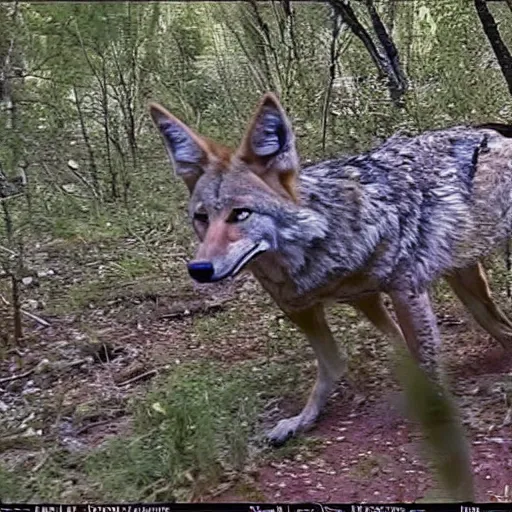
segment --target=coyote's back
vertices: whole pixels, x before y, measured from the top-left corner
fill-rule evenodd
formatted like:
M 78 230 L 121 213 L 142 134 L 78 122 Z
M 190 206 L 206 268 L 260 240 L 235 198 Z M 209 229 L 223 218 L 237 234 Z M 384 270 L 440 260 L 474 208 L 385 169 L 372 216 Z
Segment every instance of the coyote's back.
M 296 268 L 297 276 L 317 261 L 315 275 L 326 274 L 322 279 L 328 279 L 334 273 L 349 273 L 368 265 L 368 272 L 386 288 L 406 276 L 416 286 L 423 287 L 441 274 L 453 268 L 463 268 L 493 250 L 510 235 L 512 224 L 512 141 L 493 130 L 461 126 L 425 133 L 415 137 L 395 136 L 373 151 L 354 157 L 327 161 L 304 169 L 300 179 L 301 204 L 306 205 L 326 220 L 327 229 L 323 239 L 319 239 L 309 253 L 310 261 Z

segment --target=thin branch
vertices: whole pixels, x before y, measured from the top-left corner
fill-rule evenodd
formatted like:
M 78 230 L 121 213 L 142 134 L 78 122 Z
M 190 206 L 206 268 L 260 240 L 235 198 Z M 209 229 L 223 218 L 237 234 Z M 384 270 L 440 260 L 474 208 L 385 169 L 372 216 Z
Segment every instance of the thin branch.
M 79 429 L 75 432 L 75 436 L 77 437 L 83 434 L 89 430 L 99 426 L 101 426 L 109 424 L 116 420 L 118 418 L 109 418 L 107 419 L 101 420 L 91 423 L 87 424 Z
M 3 63 L 0 72 L 0 101 L 3 101 L 5 82 L 6 84 L 7 73 L 10 68 L 12 54 L 14 50 L 15 40 L 15 34 L 13 33 L 9 43 L 9 46 Z M 12 17 L 12 21 L 16 20 L 18 11 L 19 4 L 18 0 L 16 0 L 14 4 L 14 11 Z
M 325 151 L 327 124 L 327 119 L 334 81 L 336 77 L 336 64 L 338 57 L 339 49 L 336 48 L 338 39 L 343 22 L 341 17 L 338 12 L 333 11 L 333 24 L 330 48 L 329 82 L 326 91 L 322 115 L 322 150 Z
M 366 5 L 371 18 L 373 27 L 376 34 L 387 57 L 388 62 L 394 74 L 394 83 L 397 85 L 390 90 L 396 95 L 395 101 L 399 101 L 400 97 L 404 94 L 407 88 L 407 82 L 399 61 L 398 51 L 390 35 L 389 35 L 376 10 L 372 0 L 366 0 Z
M 19 310 L 21 313 L 34 320 L 45 327 L 50 327 L 51 325 L 50 323 L 40 317 L 21 308 Z M 11 302 L 10 304 L 2 295 L 0 295 L 0 299 L 5 305 L 10 306 L 11 306 Z
M 497 59 L 511 95 L 512 95 L 512 56 L 508 48 L 502 38 L 495 20 L 486 3 L 486 0 L 474 0 L 476 10 L 483 28 L 484 32 L 487 37 Z
M 98 175 L 98 169 L 93 148 L 90 140 L 81 106 L 82 99 L 79 98 L 77 89 L 73 85 L 73 91 L 74 101 L 79 119 L 83 138 L 89 154 L 89 160 L 92 182 L 90 186 L 93 191 L 95 198 L 99 198 L 101 194 Z M 78 176 L 74 169 L 70 168 L 74 174 Z
M 23 373 L 15 375 L 12 375 L 8 377 L 2 378 L 0 380 L 0 385 L 3 384 L 11 382 L 17 380 L 25 378 L 31 375 L 35 370 L 37 366 Z
M 129 379 L 118 384 L 118 387 L 122 387 L 139 381 L 153 376 L 157 374 L 159 371 L 158 369 L 153 369 Z
M 277 52 L 273 44 L 269 27 L 262 17 L 257 4 L 257 0 L 248 0 L 252 8 L 254 18 L 260 31 L 263 33 L 266 44 L 270 51 L 274 59 L 275 64 L 275 68 L 281 88 L 283 85 L 283 79 L 281 73 L 280 64 Z

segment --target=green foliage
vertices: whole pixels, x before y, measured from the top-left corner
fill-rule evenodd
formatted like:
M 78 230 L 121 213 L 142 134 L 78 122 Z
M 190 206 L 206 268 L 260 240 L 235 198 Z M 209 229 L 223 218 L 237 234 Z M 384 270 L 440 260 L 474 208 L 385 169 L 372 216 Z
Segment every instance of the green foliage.
M 27 503 L 33 503 L 56 500 L 78 479 L 77 475 L 84 463 L 78 455 L 69 453 L 64 450 L 52 449 L 39 454 L 39 467 L 37 471 L 31 471 L 21 463 L 11 464 L 12 468 L 0 464 L 0 500 L 4 503 L 22 502 Z M 81 484 L 93 485 L 94 481 L 88 481 L 86 475 L 80 475 Z
M 24 497 L 23 488 L 23 478 L 19 475 L 7 470 L 3 465 L 0 465 L 0 500 L 3 502 L 13 502 L 20 501 Z
M 99 447 L 89 452 L 72 453 L 64 449 L 53 449 L 41 455 L 40 468 L 33 472 L 20 462 L 12 461 L 8 464 L 0 463 L 0 500 L 7 502 L 62 501 L 64 495 L 68 501 L 156 501 L 189 500 L 222 482 L 242 480 L 243 475 L 257 454 L 266 451 L 260 439 L 261 427 L 258 420 L 266 400 L 273 395 L 295 387 L 293 383 L 285 384 L 296 369 L 274 363 L 252 362 L 227 369 L 219 364 L 193 363 L 174 366 L 169 374 L 154 381 L 148 392 L 132 400 L 129 407 L 132 419 L 130 430 L 125 436 L 107 440 Z M 296 441 L 280 452 L 283 456 L 295 452 L 301 443 Z M 305 446 L 314 450 L 316 442 L 311 439 Z
M 87 462 L 88 473 L 101 484 L 101 494 L 106 499 L 132 501 L 142 499 L 162 500 L 189 499 L 194 494 L 229 477 L 233 477 L 242 471 L 250 456 L 249 451 L 256 424 L 259 401 L 256 391 L 256 379 L 247 373 L 249 369 L 221 371 L 217 365 L 179 366 L 165 382 L 159 382 L 144 399 L 134 404 L 134 433 L 130 438 L 111 440 L 104 449 L 89 458 Z
M 160 141 L 152 128 L 145 108 L 149 99 L 158 100 L 201 132 L 235 146 L 260 94 L 269 89 L 278 91 L 295 124 L 301 154 L 308 159 L 361 150 L 399 129 L 417 130 L 454 123 L 506 119 L 512 102 L 470 2 L 433 3 L 423 0 L 396 3 L 392 34 L 411 85 L 404 110 L 397 110 L 389 100 L 386 84 L 378 80 L 367 50 L 349 30 L 342 30 L 339 38 L 340 56 L 335 64 L 336 76 L 326 114 L 326 150 L 322 151 L 322 120 L 329 76 L 332 12 L 327 4 L 296 4 L 290 18 L 279 3 L 206 4 L 170 3 L 20 4 L 16 32 L 6 30 L 0 38 L 0 54 L 4 54 L 14 36 L 19 73 L 9 73 L 17 107 L 17 130 L 9 130 L 9 113 L 4 108 L 0 116 L 0 161 L 9 174 L 15 173 L 21 157 L 28 162 L 29 189 L 32 197 L 31 224 L 35 231 L 53 234 L 54 223 L 48 217 L 63 215 L 60 204 L 72 200 L 103 209 L 109 201 L 127 207 L 160 203 L 158 189 L 180 188 L 179 184 L 170 185 L 168 167 L 153 164 L 166 161 Z M 511 41 L 511 14 L 506 6 L 492 6 L 505 40 Z M 358 3 L 353 6 L 364 25 L 370 26 L 366 9 Z M 0 23 L 9 25 L 13 10 L 3 6 Z M 389 23 L 386 4 L 377 4 L 381 15 Z M 67 166 L 69 159 L 77 163 L 74 170 Z M 64 192 L 62 187 L 74 187 L 72 192 Z M 25 208 L 21 201 L 12 210 Z

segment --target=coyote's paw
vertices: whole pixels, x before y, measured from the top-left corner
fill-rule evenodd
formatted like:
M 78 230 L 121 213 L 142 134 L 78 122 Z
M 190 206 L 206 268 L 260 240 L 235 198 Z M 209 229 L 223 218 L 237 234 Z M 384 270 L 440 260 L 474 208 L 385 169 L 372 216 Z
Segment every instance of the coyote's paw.
M 288 440 L 300 432 L 307 430 L 312 427 L 314 423 L 314 419 L 306 420 L 303 415 L 299 415 L 281 420 L 278 423 L 267 435 L 269 442 L 276 447 L 283 445 Z

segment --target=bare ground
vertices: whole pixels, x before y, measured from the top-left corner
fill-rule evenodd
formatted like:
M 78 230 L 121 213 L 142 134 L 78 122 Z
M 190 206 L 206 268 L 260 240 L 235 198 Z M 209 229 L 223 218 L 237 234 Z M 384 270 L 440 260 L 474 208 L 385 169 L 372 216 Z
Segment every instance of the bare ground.
M 52 271 L 52 275 L 39 278 L 40 286 L 27 285 L 24 294 L 27 309 L 52 324 L 48 328 L 26 317 L 25 341 L 18 347 L 5 348 L 0 365 L 0 448 L 4 461 L 22 461 L 37 472 L 44 463 L 47 452 L 58 441 L 73 451 L 87 450 L 101 445 L 108 438 L 130 434 L 131 422 L 126 406 L 132 397 L 144 395 L 148 382 L 157 374 L 172 372 L 174 367 L 188 361 L 215 360 L 228 367 L 244 361 L 265 359 L 299 368 L 302 378 L 295 396 L 289 394 L 282 400 L 272 400 L 261 427 L 268 426 L 285 414 L 297 414 L 315 375 L 311 350 L 249 276 L 240 276 L 235 283 L 208 287 L 190 284 L 180 265 L 170 269 L 170 278 L 105 279 L 92 292 L 87 281 L 99 272 L 97 249 L 66 250 L 52 246 L 40 250 L 38 265 Z M 240 482 L 235 480 L 195 498 L 205 501 L 258 501 L 391 502 L 436 499 L 436 486 L 420 453 L 417 429 L 406 420 L 400 409 L 400 394 L 388 367 L 388 343 L 346 307 L 335 307 L 332 315 L 334 330 L 349 355 L 349 385 L 343 381 L 315 429 L 303 437 L 304 449 L 284 450 L 259 458 L 256 468 Z M 468 433 L 478 501 L 512 501 L 512 428 L 511 424 L 512 354 L 508 354 L 468 319 L 460 305 L 442 292 L 436 307 L 444 339 L 443 360 Z M 76 482 L 77 494 L 65 494 L 86 499 L 88 492 Z M 78 296 L 81 300 L 71 308 L 70 299 Z M 311 450 L 306 440 L 316 440 Z

